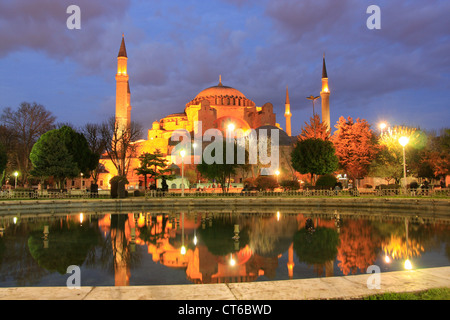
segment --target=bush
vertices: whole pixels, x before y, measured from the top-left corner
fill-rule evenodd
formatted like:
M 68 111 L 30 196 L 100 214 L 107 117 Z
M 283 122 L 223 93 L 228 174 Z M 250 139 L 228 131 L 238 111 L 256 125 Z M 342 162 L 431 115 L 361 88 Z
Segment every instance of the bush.
M 244 181 L 244 187 L 245 185 L 249 187 L 253 187 L 257 186 L 255 184 L 255 179 L 253 178 L 246 178 Z
M 367 188 L 373 188 L 373 186 L 369 184 L 364 184 L 364 186 L 362 187 Z
M 133 195 L 135 197 L 139 197 L 141 194 L 139 190 L 134 190 Z
M 393 184 L 385 185 L 387 184 L 382 184 L 375 187 L 376 190 L 393 189 L 400 189 L 401 187 L 401 186 L 397 184 Z
M 300 189 L 300 185 L 298 181 L 296 180 L 283 180 L 282 182 L 281 180 L 280 186 L 281 186 L 287 190 L 296 190 Z
M 337 182 L 337 178 L 333 175 L 329 174 L 325 175 L 323 175 L 318 178 L 316 182 L 316 187 L 322 187 L 329 188 L 333 188 Z
M 416 189 L 420 186 L 419 185 L 417 181 L 414 181 L 409 185 L 409 189 Z
M 255 181 L 256 187 L 260 190 L 268 190 L 266 189 L 272 190 L 278 187 L 279 186 L 278 183 L 274 177 L 270 176 L 258 176 Z

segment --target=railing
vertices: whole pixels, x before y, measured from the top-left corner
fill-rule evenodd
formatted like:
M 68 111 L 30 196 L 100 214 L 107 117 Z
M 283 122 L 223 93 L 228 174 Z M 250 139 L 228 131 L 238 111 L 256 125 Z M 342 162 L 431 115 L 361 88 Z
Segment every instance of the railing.
M 78 198 L 82 199 L 93 198 L 110 198 L 110 194 L 108 190 L 100 191 L 96 193 L 92 193 L 85 190 L 62 190 L 54 191 L 40 190 L 42 191 L 35 190 L 25 191 L 9 190 L 4 191 L 0 191 L 0 199 L 69 199 Z
M 298 190 L 276 191 L 254 191 L 232 192 L 227 193 L 217 192 L 193 191 L 185 191 L 184 196 L 196 198 L 199 197 L 278 197 L 366 197 L 398 196 L 401 197 L 450 197 L 450 189 L 434 189 L 424 190 L 410 189 L 406 190 L 398 188 L 400 189 L 359 189 L 337 190 Z M 181 197 L 181 192 L 165 192 L 152 190 L 148 190 L 144 193 L 146 198 L 176 197 Z
M 335 190 L 311 190 L 307 189 L 303 190 L 269 191 L 249 191 L 222 193 L 217 191 L 212 192 L 208 191 L 192 191 L 186 190 L 183 196 L 192 198 L 213 197 L 276 197 L 386 197 L 435 197 L 450 197 L 450 189 L 408 189 L 406 190 L 398 188 L 399 189 L 357 189 Z M 92 193 L 84 190 L 50 191 L 22 191 L 9 190 L 5 191 L 0 191 L 0 199 L 81 199 L 102 198 L 104 199 L 111 198 L 109 190 L 102 190 L 97 193 Z M 165 192 L 153 190 L 145 190 L 147 191 L 139 193 L 147 198 L 174 198 L 182 196 L 181 192 Z M 139 197 L 128 191 L 128 198 Z

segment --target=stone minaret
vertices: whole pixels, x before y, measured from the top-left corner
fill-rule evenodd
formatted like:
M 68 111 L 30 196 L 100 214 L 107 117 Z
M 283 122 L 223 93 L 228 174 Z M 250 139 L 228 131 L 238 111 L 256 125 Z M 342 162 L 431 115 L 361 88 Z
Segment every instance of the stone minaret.
M 130 113 L 131 109 L 130 102 L 129 77 L 127 73 L 127 56 L 124 38 L 123 36 L 117 60 L 118 60 L 117 66 L 116 83 L 116 110 L 115 114 L 116 124 L 120 130 L 124 130 L 129 127 L 130 123 Z
M 330 112 L 329 99 L 330 93 L 328 85 L 328 79 L 325 61 L 325 55 L 324 53 L 323 59 L 322 80 L 322 91 L 320 92 L 322 107 L 322 122 L 326 123 L 327 126 L 331 133 Z
M 288 90 L 288 86 L 286 89 L 286 94 L 285 109 L 286 127 L 286 133 L 289 135 L 287 136 L 291 136 L 291 118 L 292 114 L 290 112 L 290 104 Z

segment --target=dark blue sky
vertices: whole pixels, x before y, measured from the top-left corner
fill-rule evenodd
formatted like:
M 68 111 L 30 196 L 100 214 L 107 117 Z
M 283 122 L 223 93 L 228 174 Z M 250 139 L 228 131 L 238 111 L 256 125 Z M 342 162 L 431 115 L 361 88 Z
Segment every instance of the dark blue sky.
M 322 56 L 325 51 L 331 92 L 331 122 L 335 124 L 340 116 L 367 119 L 375 128 L 381 120 L 393 125 L 411 125 L 434 131 L 449 126 L 450 76 L 450 2 L 446 0 L 409 1 L 317 0 L 240 0 L 176 1 L 113 0 L 103 1 L 0 0 L 0 109 L 7 107 L 17 108 L 22 101 L 39 102 L 54 113 L 58 121 L 82 125 L 88 122 L 101 122 L 114 114 L 116 60 L 123 32 L 126 40 L 131 91 L 132 119 L 138 121 L 146 128 L 150 128 L 152 122 L 174 112 L 182 112 L 186 103 L 204 89 L 217 84 L 221 73 L 223 84 L 238 89 L 259 106 L 271 101 L 277 114 L 277 121 L 284 127 L 285 87 L 289 85 L 293 134 L 297 134 L 312 114 L 312 104 L 305 97 L 319 94 L 321 87 Z M 81 10 L 81 30 L 70 30 L 66 28 L 67 6 L 77 4 Z M 365 24 L 369 16 L 365 11 L 373 3 L 381 8 L 381 30 L 369 30 Z

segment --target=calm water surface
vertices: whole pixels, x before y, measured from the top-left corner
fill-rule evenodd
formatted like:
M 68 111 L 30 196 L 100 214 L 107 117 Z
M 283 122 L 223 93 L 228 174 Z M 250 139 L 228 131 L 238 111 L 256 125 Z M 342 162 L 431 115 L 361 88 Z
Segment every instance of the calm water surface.
M 276 212 L 263 214 L 194 212 L 184 213 L 151 213 L 95 214 L 79 213 L 46 217 L 42 215 L 0 217 L 0 287 L 33 286 L 65 286 L 70 275 L 66 269 L 73 264 L 81 268 L 81 286 L 117 286 L 239 282 L 296 279 L 337 276 L 365 273 L 369 265 L 378 265 L 382 272 L 404 270 L 407 259 L 413 269 L 446 266 L 450 266 L 450 219 L 427 218 L 412 214 L 400 215 L 370 214 L 362 218 L 354 214 L 345 214 L 335 210 L 333 214 L 291 213 Z

